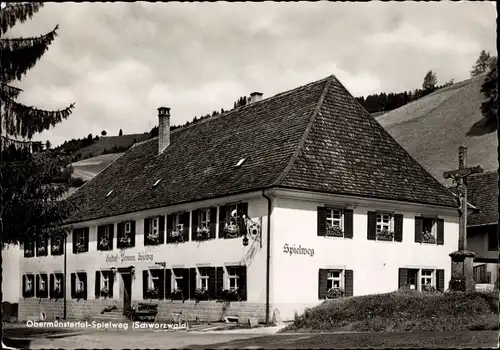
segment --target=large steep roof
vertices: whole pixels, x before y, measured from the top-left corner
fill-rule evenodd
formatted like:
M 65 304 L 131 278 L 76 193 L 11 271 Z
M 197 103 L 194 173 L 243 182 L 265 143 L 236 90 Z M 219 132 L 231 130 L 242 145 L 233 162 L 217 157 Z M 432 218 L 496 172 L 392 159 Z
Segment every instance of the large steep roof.
M 94 219 L 250 191 L 275 186 L 445 206 L 455 206 L 453 195 L 415 161 L 357 102 L 334 76 L 326 78 L 183 128 L 172 131 L 170 145 L 162 154 L 158 155 L 158 138 L 152 139 L 135 145 L 77 191 L 71 198 L 83 198 L 84 206 L 70 218 L 72 222 Z M 240 167 L 234 167 L 242 159 L 246 159 Z M 161 181 L 153 188 L 157 179 Z
M 478 208 L 479 212 L 473 214 L 468 216 L 467 223 L 468 226 L 472 226 L 498 224 L 498 205 L 499 191 L 498 172 L 488 172 L 480 175 L 471 176 L 468 180 L 467 187 L 468 197 L 468 201 Z

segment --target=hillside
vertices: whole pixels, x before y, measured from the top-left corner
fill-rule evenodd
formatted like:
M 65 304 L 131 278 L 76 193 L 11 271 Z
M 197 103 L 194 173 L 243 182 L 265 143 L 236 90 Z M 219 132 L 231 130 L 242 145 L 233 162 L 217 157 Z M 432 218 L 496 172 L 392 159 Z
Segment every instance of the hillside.
M 150 137 L 148 133 L 144 133 L 140 134 L 134 134 L 118 136 L 100 136 L 95 142 L 90 145 L 80 149 L 75 153 L 81 155 L 81 159 L 85 159 L 98 156 L 104 154 L 125 152 L 129 148 L 136 142 L 141 142 L 146 140 Z
M 377 117 L 377 121 L 423 166 L 438 180 L 447 185 L 451 183 L 443 178 L 443 171 L 452 170 L 458 167 L 458 147 L 462 144 L 468 148 L 468 166 L 480 165 L 487 171 L 493 171 L 498 169 L 497 154 L 498 141 L 495 132 L 479 136 L 472 136 L 468 135 L 475 124 L 483 120 L 480 109 L 483 98 L 480 90 L 485 74 L 466 80 L 436 91 L 431 94 L 397 109 L 381 115 Z

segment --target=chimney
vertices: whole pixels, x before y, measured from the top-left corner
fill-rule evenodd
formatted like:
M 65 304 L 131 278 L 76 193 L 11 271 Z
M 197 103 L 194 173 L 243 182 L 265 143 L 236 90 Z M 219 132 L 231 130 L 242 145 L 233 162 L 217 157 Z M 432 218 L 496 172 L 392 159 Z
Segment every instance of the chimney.
M 158 132 L 158 154 L 160 154 L 169 146 L 170 142 L 170 108 L 166 107 L 159 107 L 158 110 L 158 117 L 159 121 Z
M 263 93 L 259 92 L 254 92 L 250 94 L 250 104 L 257 102 L 261 100 L 262 100 Z

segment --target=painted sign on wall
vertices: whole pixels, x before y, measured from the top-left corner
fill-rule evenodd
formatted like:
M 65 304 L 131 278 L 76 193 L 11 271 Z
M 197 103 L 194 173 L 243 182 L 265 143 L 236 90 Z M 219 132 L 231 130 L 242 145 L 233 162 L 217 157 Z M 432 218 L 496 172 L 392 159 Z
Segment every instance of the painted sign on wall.
M 136 261 L 153 261 L 154 257 L 154 255 L 150 253 L 139 253 L 132 255 L 125 255 L 125 253 L 122 253 L 118 254 L 110 254 L 106 255 L 106 262 L 115 262 Z
M 314 249 L 304 248 L 300 245 L 297 247 L 294 245 L 285 244 L 283 248 L 283 253 L 291 255 L 305 255 L 314 256 Z

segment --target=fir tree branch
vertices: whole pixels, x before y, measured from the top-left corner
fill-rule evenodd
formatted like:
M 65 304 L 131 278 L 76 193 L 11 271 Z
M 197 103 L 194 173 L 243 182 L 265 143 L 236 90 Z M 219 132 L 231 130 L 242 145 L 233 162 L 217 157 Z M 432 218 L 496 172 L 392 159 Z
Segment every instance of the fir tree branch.
M 31 140 L 35 133 L 40 133 L 68 118 L 74 107 L 74 103 L 65 109 L 54 111 L 48 111 L 39 109 L 35 107 L 30 107 L 16 102 L 10 99 L 4 100 L 4 114 L 2 117 L 2 122 L 6 130 L 6 134 L 15 137 L 20 137 Z
M 57 35 L 58 25 L 52 31 L 42 36 L 29 38 L 4 39 L 0 39 L 0 50 L 2 53 L 0 59 L 2 70 L 1 80 L 3 83 L 7 83 L 15 79 L 20 80 L 27 71 L 32 68 L 46 51 Z
M 18 22 L 23 23 L 28 19 L 32 18 L 33 15 L 43 6 L 43 2 L 26 2 L 24 3 L 7 3 L 5 8 L 0 11 L 0 34 L 4 34 Z
M 2 83 L 0 83 L 0 100 L 5 101 L 3 100 L 12 99 L 16 99 L 23 90 L 19 88 L 15 87 Z

